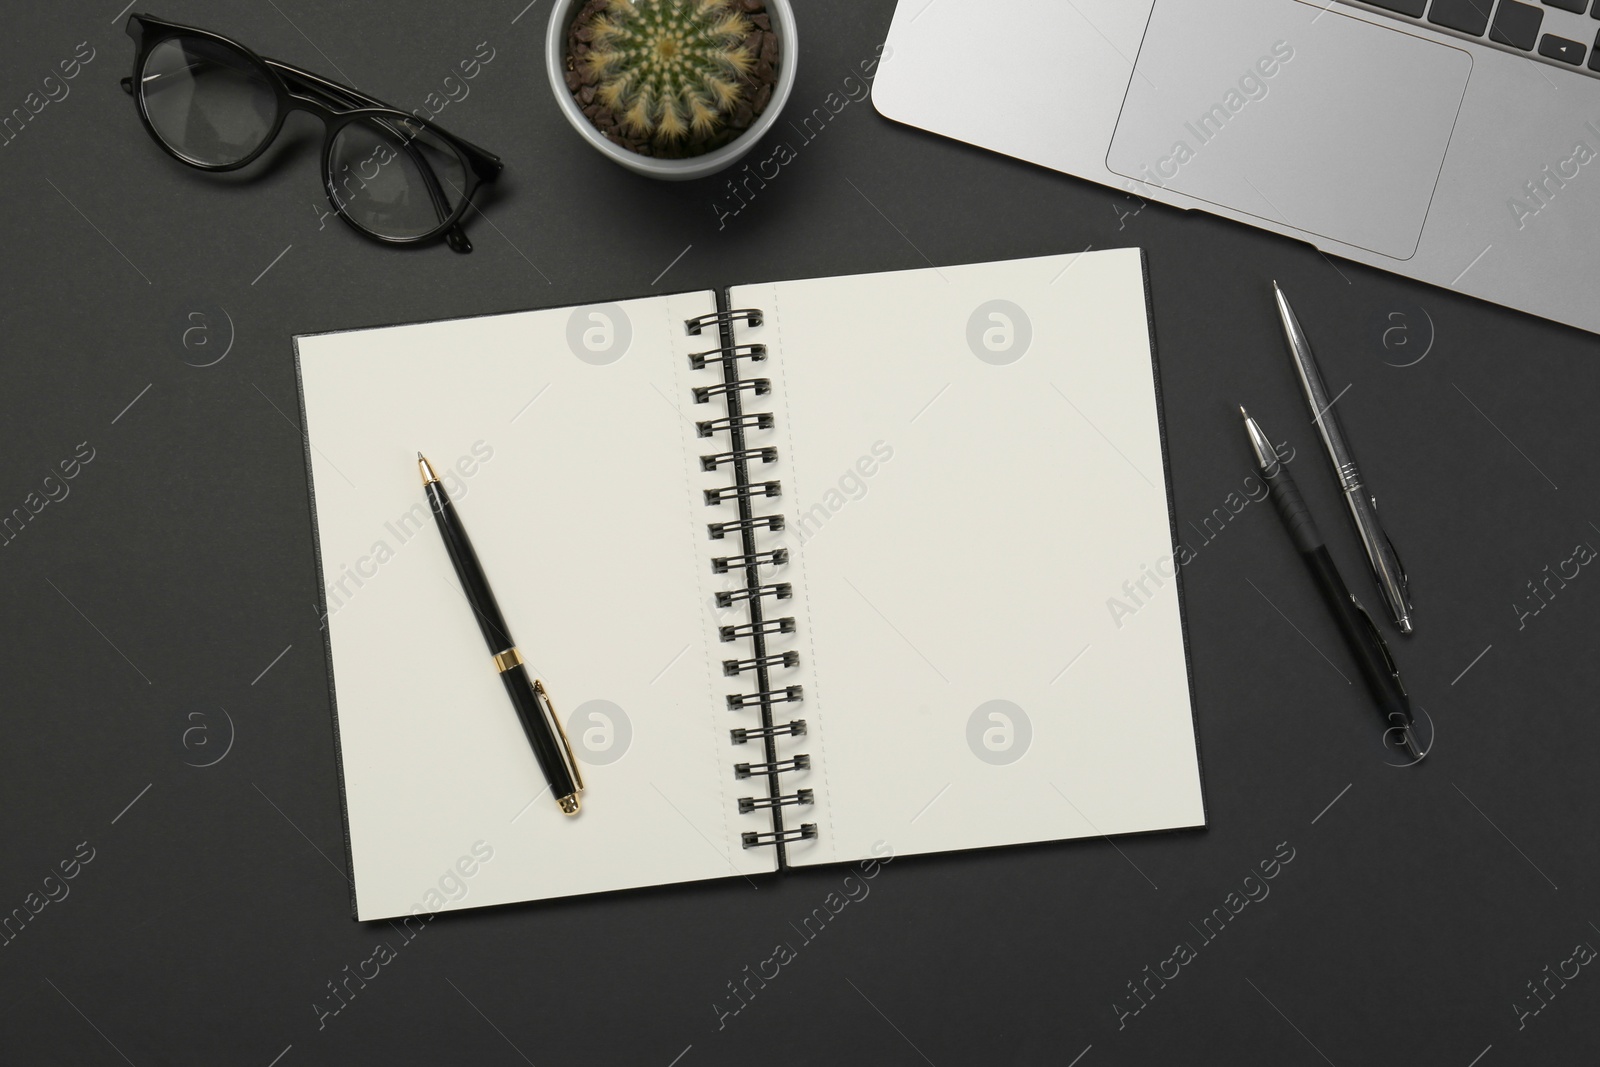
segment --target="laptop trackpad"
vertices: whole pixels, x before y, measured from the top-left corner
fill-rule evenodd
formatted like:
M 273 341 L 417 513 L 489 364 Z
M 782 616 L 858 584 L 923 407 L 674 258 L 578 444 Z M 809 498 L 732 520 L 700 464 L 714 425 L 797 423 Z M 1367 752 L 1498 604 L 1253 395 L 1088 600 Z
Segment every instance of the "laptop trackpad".
M 1337 10 L 1291 0 L 1156 0 L 1106 163 L 1117 174 L 1289 227 L 1401 260 L 1415 252 L 1473 62 L 1466 51 L 1354 18 Z

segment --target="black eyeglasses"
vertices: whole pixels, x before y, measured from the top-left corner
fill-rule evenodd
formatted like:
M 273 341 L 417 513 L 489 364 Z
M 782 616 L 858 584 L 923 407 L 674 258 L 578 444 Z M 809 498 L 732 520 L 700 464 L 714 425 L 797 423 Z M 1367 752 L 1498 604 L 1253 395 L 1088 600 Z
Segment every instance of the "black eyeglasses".
M 232 171 L 253 162 L 276 137 L 290 111 L 308 111 L 321 119 L 326 129 L 321 162 L 326 194 L 340 218 L 365 235 L 389 244 L 411 245 L 442 237 L 458 254 L 472 251 L 460 222 L 476 191 L 502 171 L 500 158 L 434 125 L 350 88 L 258 54 L 219 34 L 134 14 L 125 28 L 136 44 L 134 75 L 120 83 L 136 99 L 142 124 L 161 147 L 180 162 L 205 171 Z

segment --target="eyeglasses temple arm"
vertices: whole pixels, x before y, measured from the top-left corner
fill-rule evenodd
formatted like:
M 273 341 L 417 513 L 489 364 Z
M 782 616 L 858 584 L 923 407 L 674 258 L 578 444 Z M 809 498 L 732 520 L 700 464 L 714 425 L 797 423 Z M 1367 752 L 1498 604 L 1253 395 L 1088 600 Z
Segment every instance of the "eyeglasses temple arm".
M 268 66 L 287 78 L 301 83 L 306 88 L 347 106 L 376 107 L 398 110 L 394 105 L 313 73 L 273 59 L 264 59 Z M 496 155 L 451 133 L 450 137 L 479 155 L 498 169 L 501 162 Z
M 321 77 L 313 73 L 273 59 L 263 59 L 267 66 L 286 78 L 292 84 L 298 82 L 308 88 L 347 106 L 395 108 L 391 104 L 369 96 L 355 89 Z

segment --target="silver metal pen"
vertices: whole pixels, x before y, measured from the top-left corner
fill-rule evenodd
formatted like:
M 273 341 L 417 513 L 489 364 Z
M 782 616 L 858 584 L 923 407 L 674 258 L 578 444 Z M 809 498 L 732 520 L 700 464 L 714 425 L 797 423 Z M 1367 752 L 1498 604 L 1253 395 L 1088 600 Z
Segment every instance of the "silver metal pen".
M 1399 629 L 1407 635 L 1413 632 L 1408 579 L 1394 546 L 1379 522 L 1376 499 L 1363 482 L 1338 416 L 1332 409 L 1334 398 L 1330 398 L 1307 339 L 1283 292 L 1274 280 L 1274 293 L 1297 373 L 1309 406 L 1365 550 L 1377 585 Z

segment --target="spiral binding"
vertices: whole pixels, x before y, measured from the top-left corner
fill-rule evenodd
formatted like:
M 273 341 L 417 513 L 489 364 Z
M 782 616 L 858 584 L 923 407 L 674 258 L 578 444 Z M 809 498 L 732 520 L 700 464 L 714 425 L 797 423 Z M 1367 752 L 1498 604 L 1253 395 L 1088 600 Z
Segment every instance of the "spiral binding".
M 721 539 L 731 532 L 747 533 L 764 528 L 774 531 L 779 531 L 785 528 L 784 518 L 780 515 L 767 515 L 769 516 L 746 517 L 731 521 L 707 524 L 711 539 Z M 745 501 L 740 501 L 743 506 L 749 506 Z
M 738 808 L 741 813 L 747 814 L 761 809 L 813 803 L 813 790 L 801 787 L 795 794 L 776 797 L 741 798 L 738 802 Z
M 771 736 L 800 736 L 806 733 L 806 720 L 793 720 L 789 722 L 769 727 L 747 728 L 735 728 L 730 731 L 732 743 L 741 744 Z
M 779 830 L 768 833 L 745 832 L 741 835 L 743 847 L 748 848 L 764 845 L 776 845 L 781 848 L 784 842 L 811 839 L 817 837 L 817 830 L 814 823 L 803 823 L 799 828 Z M 779 812 L 774 811 L 774 819 L 779 818 Z
M 763 691 L 757 694 L 728 694 L 726 698 L 729 709 L 735 710 L 746 707 L 763 706 L 768 703 L 799 702 L 803 699 L 802 685 L 788 685 L 782 692 Z
M 786 563 L 788 559 L 787 549 L 781 548 L 771 551 L 724 557 L 717 557 L 712 560 L 712 572 L 720 574 L 735 569 L 742 569 L 752 566 L 768 565 L 777 566 Z
M 748 462 L 754 459 L 760 459 L 766 465 L 777 461 L 777 449 L 770 447 L 745 449 L 704 456 L 701 457 L 702 470 L 710 472 L 715 471 L 724 463 Z
M 755 776 L 763 776 L 800 770 L 810 769 L 810 762 L 808 754 L 799 754 L 787 760 L 747 763 L 739 763 L 734 766 L 735 777 L 742 780 Z
M 689 355 L 690 369 L 720 371 L 721 381 L 692 389 L 695 404 L 723 402 L 726 415 L 695 422 L 699 438 L 727 434 L 727 450 L 701 456 L 701 468 L 708 472 L 731 467 L 733 485 L 703 491 L 707 507 L 734 506 L 738 516 L 706 524 L 711 540 L 737 539 L 740 552 L 711 559 L 714 574 L 743 573 L 744 587 L 715 594 L 718 607 L 746 606 L 746 622 L 718 627 L 721 642 L 751 641 L 753 656 L 722 661 L 725 677 L 753 676 L 753 690 L 726 695 L 726 708 L 736 711 L 758 710 L 760 724 L 730 729 L 733 744 L 760 744 L 762 759 L 733 765 L 735 779 L 766 779 L 767 795 L 738 798 L 739 813 L 769 812 L 773 830 L 741 833 L 742 847 L 775 846 L 780 866 L 786 864 L 786 844 L 817 837 L 816 823 L 785 827 L 784 808 L 814 805 L 813 789 L 782 792 L 781 775 L 810 768 L 810 755 L 803 753 L 779 760 L 774 739 L 806 735 L 805 719 L 776 723 L 772 712 L 776 705 L 801 703 L 804 694 L 801 685 L 774 686 L 769 671 L 798 665 L 798 651 L 768 651 L 767 639 L 796 632 L 793 616 L 766 617 L 765 606 L 792 598 L 791 583 L 764 581 L 761 568 L 782 566 L 789 560 L 786 548 L 762 549 L 756 544 L 759 532 L 784 530 L 782 514 L 755 514 L 756 502 L 781 497 L 781 483 L 776 480 L 753 480 L 750 467 L 777 462 L 777 448 L 746 446 L 746 430 L 773 428 L 772 412 L 745 412 L 744 401 L 771 394 L 771 378 L 741 377 L 739 359 L 762 364 L 769 357 L 765 344 L 734 344 L 733 325 L 740 321 L 759 327 L 765 319 L 761 309 L 725 309 L 684 321 L 687 334 L 695 337 L 715 327 L 719 346 Z
M 734 486 L 705 491 L 705 500 L 708 505 L 718 504 L 726 500 L 758 494 L 768 497 L 778 497 L 780 493 L 780 484 L 777 480 L 758 483 L 742 483 Z
M 761 309 L 739 309 L 737 310 L 720 310 L 714 313 L 687 320 L 685 321 L 686 332 L 692 336 L 701 335 L 705 326 L 714 324 L 718 326 L 723 344 L 716 352 L 725 352 L 733 347 L 727 334 L 733 322 L 743 319 L 753 328 L 763 325 L 764 315 Z
M 792 594 L 792 586 L 788 583 L 776 583 L 747 589 L 717 592 L 715 595 L 715 601 L 719 607 L 730 607 L 738 601 L 767 596 L 779 599 L 789 599 Z
M 697 403 L 706 403 L 711 397 L 749 390 L 756 396 L 770 395 L 771 385 L 770 379 L 764 378 L 740 379 L 728 383 L 703 387 L 696 387 L 693 391 Z
M 698 436 L 703 438 L 712 436 L 718 432 L 727 431 L 736 433 L 742 442 L 743 430 L 749 428 L 770 429 L 774 425 L 771 413 L 758 413 L 760 414 L 731 416 L 723 419 L 696 422 Z M 734 406 L 730 397 L 730 407 Z
M 762 344 L 751 344 L 747 345 L 737 345 L 691 354 L 690 359 L 691 368 L 695 370 L 705 369 L 708 359 L 714 357 L 720 360 L 725 358 L 730 359 L 747 358 L 754 362 L 763 362 L 767 357 L 767 347 Z
M 723 661 L 724 676 L 736 676 L 748 670 L 754 670 L 761 667 L 782 666 L 790 669 L 798 664 L 798 653 L 790 650 L 752 659 Z

